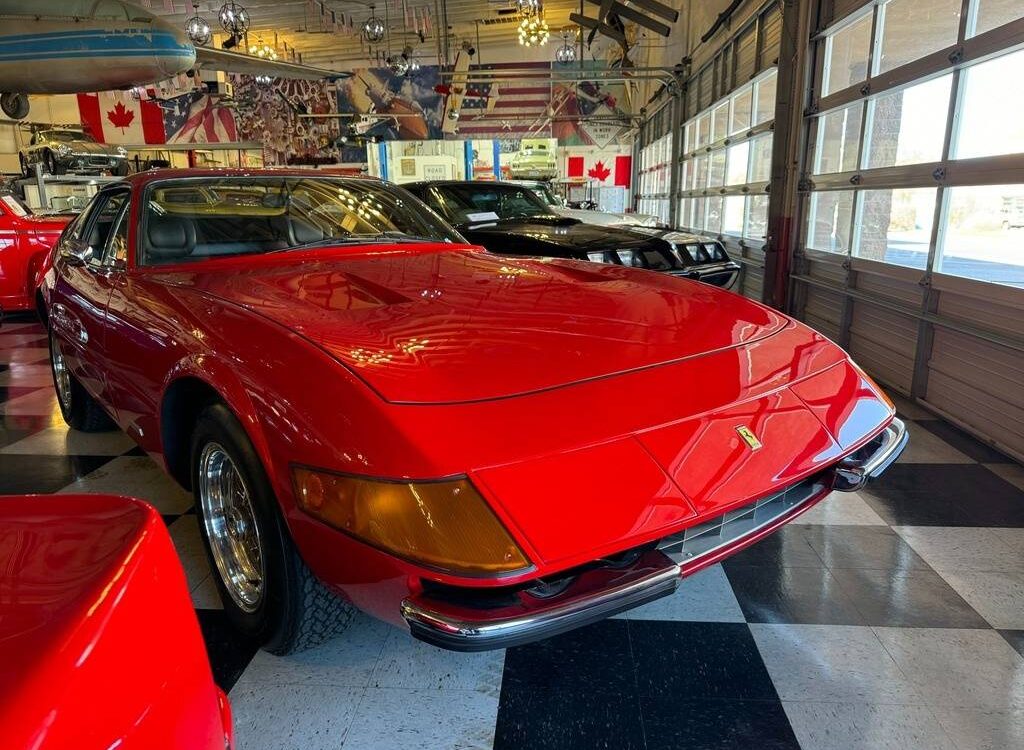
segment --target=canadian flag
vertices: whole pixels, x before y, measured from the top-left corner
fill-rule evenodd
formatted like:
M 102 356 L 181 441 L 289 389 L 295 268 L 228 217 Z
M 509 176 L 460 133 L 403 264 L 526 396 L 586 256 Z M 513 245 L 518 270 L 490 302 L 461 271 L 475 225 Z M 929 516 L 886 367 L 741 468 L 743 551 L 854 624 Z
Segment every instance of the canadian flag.
M 103 92 L 96 94 L 77 94 L 82 127 L 98 141 L 104 143 L 139 144 L 161 144 L 166 142 L 163 111 L 157 103 L 152 101 L 141 101 L 130 95 L 117 92 Z
M 627 187 L 631 184 L 632 158 L 630 154 L 609 153 L 589 153 L 585 155 L 568 155 L 566 163 L 566 177 L 571 178 L 582 178 L 586 177 L 601 184 Z M 607 179 L 613 177 L 612 182 Z

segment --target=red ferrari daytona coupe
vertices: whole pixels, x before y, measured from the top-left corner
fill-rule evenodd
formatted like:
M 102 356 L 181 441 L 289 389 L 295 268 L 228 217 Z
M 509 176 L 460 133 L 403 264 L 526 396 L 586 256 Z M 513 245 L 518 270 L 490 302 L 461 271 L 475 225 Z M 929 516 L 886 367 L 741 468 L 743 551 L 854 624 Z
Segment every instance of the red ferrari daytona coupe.
M 671 593 L 681 578 L 762 538 L 834 490 L 854 490 L 892 464 L 908 440 L 881 390 L 829 340 L 783 314 L 712 286 L 625 267 L 568 260 L 501 257 L 472 246 L 409 193 L 386 184 L 289 171 L 156 171 L 104 188 L 61 237 L 38 300 L 49 326 L 54 381 L 64 418 L 77 430 L 121 427 L 195 495 L 207 547 L 230 618 L 277 654 L 306 647 L 343 628 L 355 606 L 438 646 L 461 650 L 506 647 L 562 632 Z

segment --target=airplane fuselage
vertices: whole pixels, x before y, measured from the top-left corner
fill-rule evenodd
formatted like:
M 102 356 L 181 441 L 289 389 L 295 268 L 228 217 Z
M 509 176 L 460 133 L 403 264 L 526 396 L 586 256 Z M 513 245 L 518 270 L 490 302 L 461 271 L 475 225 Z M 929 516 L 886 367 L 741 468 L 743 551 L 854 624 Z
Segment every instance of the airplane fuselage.
M 197 52 L 184 33 L 143 9 L 128 3 L 66 0 L 0 0 L 0 91 L 39 94 L 58 94 L 122 89 L 163 80 L 193 68 Z M 109 12 L 119 6 L 122 12 Z

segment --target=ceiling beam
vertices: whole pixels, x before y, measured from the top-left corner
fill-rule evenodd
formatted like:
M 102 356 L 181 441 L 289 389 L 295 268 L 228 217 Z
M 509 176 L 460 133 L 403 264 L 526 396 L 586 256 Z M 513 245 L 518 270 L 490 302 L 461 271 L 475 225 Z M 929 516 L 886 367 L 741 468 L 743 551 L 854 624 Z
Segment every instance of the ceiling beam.
M 626 39 L 624 34 L 620 31 L 600 21 L 586 17 L 576 13 L 571 13 L 569 17 L 571 21 L 579 25 L 600 33 L 605 36 L 618 42 L 622 45 L 626 45 Z
M 611 12 L 619 15 L 621 19 L 631 21 L 665 37 L 669 36 L 671 29 L 660 22 L 650 18 L 641 13 L 618 2 L 611 2 Z M 593 5 L 601 5 L 603 10 L 603 0 L 585 0 Z

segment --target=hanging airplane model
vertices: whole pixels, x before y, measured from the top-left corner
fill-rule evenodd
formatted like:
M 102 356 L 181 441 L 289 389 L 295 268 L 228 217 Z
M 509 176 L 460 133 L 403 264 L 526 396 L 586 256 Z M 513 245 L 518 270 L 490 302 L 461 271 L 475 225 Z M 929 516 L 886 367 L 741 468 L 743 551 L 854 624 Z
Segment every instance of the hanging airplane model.
M 350 74 L 285 62 L 264 60 L 243 54 L 193 45 L 184 33 L 144 8 L 119 0 L 0 0 L 0 110 L 11 119 L 23 119 L 29 114 L 28 94 L 65 94 L 124 89 L 156 83 L 195 69 L 313 80 L 343 78 Z

